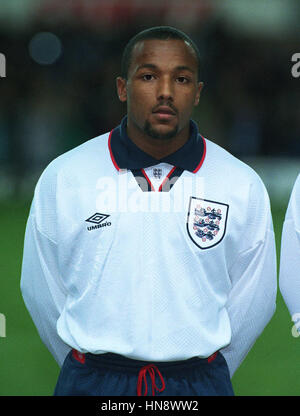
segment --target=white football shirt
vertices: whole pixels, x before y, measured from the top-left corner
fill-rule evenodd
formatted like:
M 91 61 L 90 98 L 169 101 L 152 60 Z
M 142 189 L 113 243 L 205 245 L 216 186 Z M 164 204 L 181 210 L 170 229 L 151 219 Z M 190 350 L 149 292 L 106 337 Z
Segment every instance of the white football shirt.
M 293 321 L 297 323 L 297 327 L 299 328 L 300 313 L 300 214 L 300 175 L 298 175 L 292 190 L 285 216 L 282 233 L 281 244 L 280 264 L 279 283 L 280 290 L 286 304 L 291 315 Z
M 276 294 L 276 261 L 274 235 L 268 195 L 260 177 L 248 166 L 217 145 L 199 135 L 196 124 L 191 121 L 191 137 L 183 148 L 163 160 L 157 161 L 136 148 L 126 136 L 126 117 L 114 131 L 95 138 L 60 156 L 50 163 L 41 176 L 36 187 L 26 229 L 21 284 L 24 300 L 42 339 L 60 365 L 71 348 L 96 354 L 111 352 L 150 362 L 184 360 L 195 356 L 208 357 L 219 349 L 223 353 L 232 376 L 274 313 Z

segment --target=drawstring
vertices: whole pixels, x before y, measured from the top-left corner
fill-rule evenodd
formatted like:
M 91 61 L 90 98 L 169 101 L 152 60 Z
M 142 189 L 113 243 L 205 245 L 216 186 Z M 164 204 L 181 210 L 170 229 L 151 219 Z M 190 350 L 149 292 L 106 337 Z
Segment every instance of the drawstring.
M 149 364 L 141 368 L 138 376 L 137 389 L 137 395 L 141 397 L 143 379 L 144 380 L 145 386 L 145 391 L 144 396 L 146 396 L 148 391 L 147 386 L 146 374 L 148 370 L 149 371 L 150 379 L 151 377 L 152 387 L 152 394 L 154 397 L 156 389 L 158 392 L 162 392 L 165 388 L 165 383 L 163 378 L 160 372 L 157 367 L 153 364 Z M 158 388 L 155 383 L 155 374 L 154 369 L 156 370 L 161 380 L 162 384 L 162 385 L 161 389 Z

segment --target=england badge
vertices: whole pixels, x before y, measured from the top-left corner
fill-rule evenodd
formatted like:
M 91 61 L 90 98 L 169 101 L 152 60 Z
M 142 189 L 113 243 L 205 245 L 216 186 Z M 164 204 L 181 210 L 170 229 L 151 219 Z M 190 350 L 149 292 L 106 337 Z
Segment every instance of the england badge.
M 202 249 L 210 248 L 220 243 L 224 236 L 226 231 L 226 227 L 229 207 L 229 205 L 224 203 L 194 197 L 190 197 L 189 208 L 187 218 L 187 231 L 190 238 L 196 245 Z

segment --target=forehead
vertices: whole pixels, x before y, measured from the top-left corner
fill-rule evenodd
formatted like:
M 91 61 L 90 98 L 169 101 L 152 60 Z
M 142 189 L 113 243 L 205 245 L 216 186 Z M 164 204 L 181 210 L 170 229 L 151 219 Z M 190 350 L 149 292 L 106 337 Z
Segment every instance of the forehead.
M 169 67 L 186 66 L 192 67 L 196 72 L 197 68 L 197 60 L 195 52 L 191 46 L 186 42 L 182 40 L 176 39 L 161 40 L 155 39 L 149 39 L 147 40 L 139 41 L 134 47 L 132 51 L 130 64 L 129 68 L 129 72 L 134 71 L 139 66 L 143 64 L 154 64 L 159 67 L 168 64 Z

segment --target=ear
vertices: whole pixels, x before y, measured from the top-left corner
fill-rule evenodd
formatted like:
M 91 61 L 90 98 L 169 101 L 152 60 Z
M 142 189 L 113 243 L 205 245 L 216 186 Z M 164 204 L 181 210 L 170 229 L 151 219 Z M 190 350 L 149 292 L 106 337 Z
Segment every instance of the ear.
M 126 102 L 127 100 L 127 90 L 126 86 L 127 82 L 126 79 L 125 79 L 121 77 L 117 77 L 116 82 L 116 84 L 118 96 L 121 102 Z
M 199 82 L 197 87 L 197 91 L 194 103 L 194 106 L 197 106 L 199 104 L 200 96 L 202 89 L 204 85 L 204 83 L 203 82 Z

